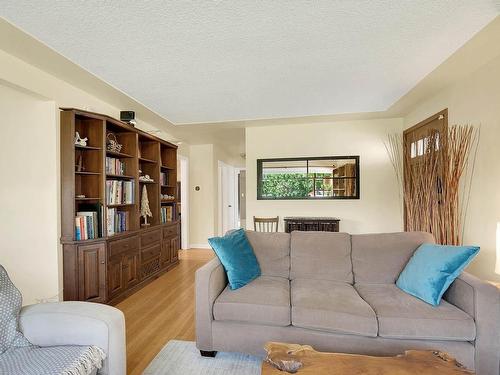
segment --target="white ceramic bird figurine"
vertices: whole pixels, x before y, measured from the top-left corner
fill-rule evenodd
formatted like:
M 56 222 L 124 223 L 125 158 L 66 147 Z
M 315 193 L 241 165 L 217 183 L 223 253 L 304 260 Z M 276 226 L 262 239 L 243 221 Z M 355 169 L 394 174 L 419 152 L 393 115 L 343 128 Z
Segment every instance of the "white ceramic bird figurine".
M 87 137 L 83 138 L 82 139 L 79 133 L 80 132 L 76 132 L 75 137 L 75 145 L 83 146 L 83 147 L 87 146 L 87 142 L 88 138 Z

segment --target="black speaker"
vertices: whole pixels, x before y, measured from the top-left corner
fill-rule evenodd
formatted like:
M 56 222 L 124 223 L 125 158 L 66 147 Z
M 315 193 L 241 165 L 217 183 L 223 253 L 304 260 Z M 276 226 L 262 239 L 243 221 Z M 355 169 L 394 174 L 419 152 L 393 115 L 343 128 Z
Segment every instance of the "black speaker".
M 120 120 L 125 122 L 130 123 L 131 121 L 135 122 L 135 112 L 133 111 L 120 111 Z

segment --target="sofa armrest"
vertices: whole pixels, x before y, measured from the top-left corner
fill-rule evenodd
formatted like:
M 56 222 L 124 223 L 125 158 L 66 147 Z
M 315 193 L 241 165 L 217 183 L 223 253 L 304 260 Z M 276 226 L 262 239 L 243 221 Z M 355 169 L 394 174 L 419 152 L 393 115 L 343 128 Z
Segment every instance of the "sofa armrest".
M 213 305 L 216 299 L 227 285 L 227 277 L 224 268 L 217 257 L 197 270 L 195 275 L 196 311 L 196 342 L 198 349 L 205 351 L 212 351 L 212 332 L 213 310 Z
M 464 272 L 452 284 L 446 293 L 444 299 L 456 306 L 470 315 L 474 318 L 476 325 L 475 356 L 475 370 L 478 375 L 498 374 L 500 363 L 500 290 L 490 283 L 483 281 L 472 275 Z
M 123 312 L 113 307 L 101 304 L 75 301 L 74 302 L 46 303 L 26 306 L 22 308 L 19 321 L 21 330 L 31 343 L 40 346 L 89 345 L 94 345 L 104 350 L 106 357 L 99 374 L 112 375 L 126 375 L 125 322 Z

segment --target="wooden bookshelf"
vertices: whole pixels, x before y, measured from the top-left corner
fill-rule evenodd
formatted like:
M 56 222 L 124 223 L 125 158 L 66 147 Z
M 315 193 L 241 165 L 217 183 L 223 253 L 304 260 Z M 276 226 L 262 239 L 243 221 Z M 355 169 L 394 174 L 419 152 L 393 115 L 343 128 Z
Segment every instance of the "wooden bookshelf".
M 64 299 L 111 303 L 117 302 L 178 263 L 178 255 L 180 232 L 176 202 L 177 194 L 175 187 L 177 180 L 177 146 L 142 131 L 109 116 L 71 108 L 61 108 L 61 152 L 62 212 L 61 241 L 63 245 L 64 280 Z M 143 188 L 147 191 L 151 214 L 146 227 L 140 213 L 140 207 Z M 118 151 L 107 150 L 108 139 L 115 139 L 123 147 Z M 87 146 L 74 145 L 74 140 L 77 130 L 82 138 L 88 137 Z M 165 205 L 170 207 L 171 220 L 165 220 Z M 140 181 L 139 176 L 149 175 L 153 181 Z M 161 176 L 169 182 L 162 185 Z M 174 197 L 165 201 L 164 196 Z

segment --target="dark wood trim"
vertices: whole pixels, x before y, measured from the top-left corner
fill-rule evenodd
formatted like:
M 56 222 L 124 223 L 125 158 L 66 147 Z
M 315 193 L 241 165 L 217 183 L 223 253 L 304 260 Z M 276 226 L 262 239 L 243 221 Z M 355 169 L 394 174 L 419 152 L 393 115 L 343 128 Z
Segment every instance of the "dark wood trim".
M 335 200 L 356 199 L 360 199 L 360 158 L 359 154 L 354 156 L 334 156 L 312 157 L 277 158 L 257 159 L 257 200 L 269 200 L 273 201 L 282 200 Z M 356 180 L 356 194 L 353 196 L 341 197 L 343 196 L 331 197 L 299 197 L 295 198 L 291 197 L 285 198 L 270 198 L 262 196 L 262 164 L 265 162 L 278 161 L 298 161 L 321 160 L 328 160 L 330 159 L 337 159 L 341 160 L 346 159 L 355 159 L 355 164 L 356 176 L 352 178 Z
M 63 111 L 71 111 L 77 114 L 87 116 L 93 116 L 93 117 L 108 121 L 126 130 L 135 131 L 142 136 L 148 138 L 152 140 L 158 141 L 171 147 L 179 148 L 177 145 L 167 141 L 134 127 L 129 124 L 116 119 L 110 116 L 103 114 L 95 112 L 87 111 L 70 107 L 60 107 L 59 109 Z
M 444 125 L 446 130 L 448 126 L 448 109 L 446 108 L 435 114 L 416 124 L 411 127 L 404 130 L 403 135 L 406 136 L 407 134 L 412 132 L 434 121 L 439 119 L 440 115 L 444 117 Z

